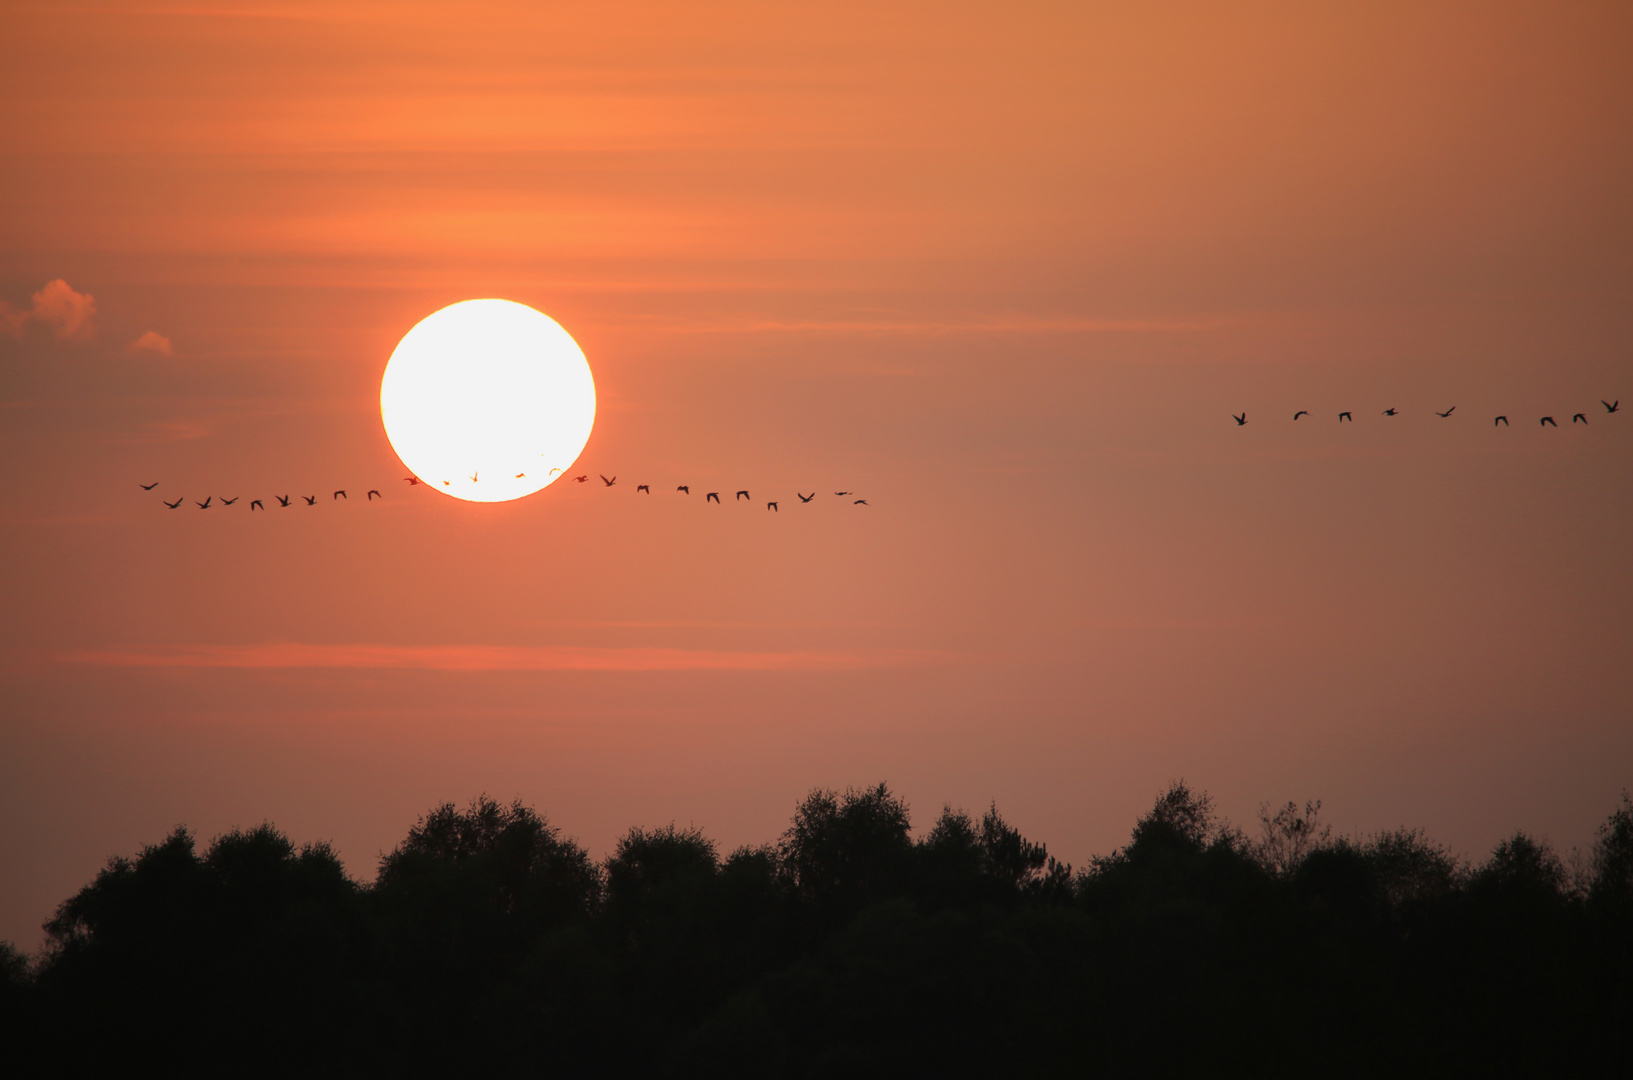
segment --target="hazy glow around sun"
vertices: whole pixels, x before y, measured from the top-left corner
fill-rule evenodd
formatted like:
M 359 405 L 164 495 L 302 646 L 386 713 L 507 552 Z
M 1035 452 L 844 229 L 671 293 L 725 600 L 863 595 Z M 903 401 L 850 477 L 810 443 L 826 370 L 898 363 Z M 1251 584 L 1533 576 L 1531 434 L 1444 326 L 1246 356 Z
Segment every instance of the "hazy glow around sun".
M 499 299 L 479 299 L 456 303 L 425 318 L 402 338 L 387 364 L 381 387 L 381 415 L 390 443 L 408 469 L 434 489 L 467 501 L 509 501 L 538 491 L 568 471 L 588 440 L 595 419 L 595 387 L 587 360 L 570 335 L 549 317 L 526 305 Z

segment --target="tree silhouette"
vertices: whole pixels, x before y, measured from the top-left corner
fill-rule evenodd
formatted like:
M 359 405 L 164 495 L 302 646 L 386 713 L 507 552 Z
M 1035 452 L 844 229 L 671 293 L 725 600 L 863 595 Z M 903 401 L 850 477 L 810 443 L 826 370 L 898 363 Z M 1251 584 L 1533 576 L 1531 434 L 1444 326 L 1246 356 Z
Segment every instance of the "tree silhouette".
M 1302 812 L 1291 800 L 1272 816 L 1267 802 L 1260 809 L 1261 836 L 1254 846 L 1255 855 L 1264 867 L 1276 876 L 1287 876 L 1300 866 L 1311 853 L 1324 847 L 1330 842 L 1331 828 L 1319 822 L 1321 801 L 1306 802 Z
M 202 853 L 184 828 L 130 858 L 114 858 L 47 923 L 48 948 L 32 965 L 12 947 L 0 947 L 0 1047 L 17 1075 L 101 1074 L 138 1068 L 165 1073 L 760 1076 L 1080 1073 L 1321 1075 L 1582 1074 L 1623 1052 L 1633 999 L 1633 800 L 1626 794 L 1599 831 L 1586 889 L 1574 886 L 1547 843 L 1516 832 L 1471 869 L 1415 829 L 1336 839 L 1318 820 L 1319 802 L 1264 809 L 1253 841 L 1223 818 L 1205 793 L 1175 782 L 1134 825 L 1127 844 L 1075 875 L 990 807 L 979 819 L 950 807 L 915 841 L 907 806 L 884 785 L 807 795 L 776 845 L 738 848 L 725 858 L 698 827 L 632 828 L 599 865 L 530 807 L 486 798 L 434 807 L 381 862 L 373 884 L 354 883 L 325 844 L 298 847 L 269 824 L 216 837 Z
M 1589 892 L 1589 902 L 1608 917 L 1625 920 L 1633 918 L 1633 796 L 1624 790 L 1620 805 L 1600 827 L 1593 855 L 1593 879 Z

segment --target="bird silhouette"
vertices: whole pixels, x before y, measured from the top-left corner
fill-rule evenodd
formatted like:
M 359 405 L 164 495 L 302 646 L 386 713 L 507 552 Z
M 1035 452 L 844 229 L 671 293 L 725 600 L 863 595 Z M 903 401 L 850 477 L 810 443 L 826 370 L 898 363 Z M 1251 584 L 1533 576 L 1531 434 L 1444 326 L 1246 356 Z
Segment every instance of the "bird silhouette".
M 1436 412 L 1436 415 L 1442 418 L 1448 418 L 1455 410 L 1456 406 L 1455 405 L 1444 412 Z
M 718 504 L 720 501 L 718 492 L 710 492 L 706 494 L 706 502 L 712 501 Z
M 1339 422 L 1343 422 L 1347 420 L 1353 423 L 1353 417 L 1350 411 L 1339 412 Z
M 679 492 L 689 494 L 689 486 L 685 485 L 677 486 L 676 491 Z
M 581 483 L 587 482 L 588 478 L 587 474 L 583 475 L 577 476 L 573 478 L 574 482 Z
M 748 490 L 740 490 L 736 492 L 736 499 L 738 500 L 751 498 Z
M 615 485 L 617 478 L 616 475 L 610 479 L 603 474 L 598 474 L 607 488 Z
M 1392 407 L 1383 411 L 1382 415 L 1389 416 L 1393 416 L 1397 415 L 1397 408 Z
M 250 505 L 250 509 L 252 512 L 258 508 L 264 510 L 265 508 L 261 500 L 253 500 Z
M 446 486 L 451 486 L 451 481 L 445 480 L 441 482 Z
M 159 482 L 155 482 L 151 484 L 138 484 L 145 491 L 149 491 L 156 487 Z
M 778 509 L 778 503 L 775 501 L 771 501 L 766 504 L 769 511 L 780 512 Z
M 1606 402 L 1601 400 L 1602 405 L 1606 408 L 1607 413 L 1614 413 L 1619 411 L 1619 398 L 1614 402 Z
M 637 486 L 636 490 L 639 492 L 644 492 L 650 495 L 651 493 L 649 485 L 643 484 Z
M 1573 415 L 1572 421 L 1573 423 L 1580 422 L 1586 425 L 1588 422 L 1584 413 L 1578 413 Z
M 318 496 L 313 495 L 311 496 L 302 496 L 303 499 L 308 506 L 314 506 Z
M 517 473 L 514 478 L 525 478 L 525 473 Z
M 836 492 L 834 493 L 836 497 L 842 497 L 852 494 L 848 491 L 842 491 L 840 492 Z
M 1539 426 L 1544 425 L 1555 426 L 1557 429 L 1557 424 L 1552 416 L 1543 416 L 1539 422 Z
M 1247 422 L 1245 412 L 1240 415 L 1232 414 L 1233 418 L 1236 422 L 1238 426 L 1243 426 Z
M 562 468 L 551 468 L 547 474 L 547 476 L 550 475 L 563 472 Z
M 1302 416 L 1308 415 L 1308 410 L 1300 410 L 1295 413 L 1293 418 L 1295 421 Z
M 866 499 L 858 499 L 854 501 L 854 505 L 862 505 L 864 506 L 869 505 Z
M 372 489 L 367 492 L 367 497 L 368 501 L 372 501 L 376 497 L 383 499 L 383 495 L 378 490 Z
M 176 509 L 185 501 L 185 497 L 180 497 L 174 502 L 165 502 L 166 506 L 171 509 Z
M 479 470 L 477 473 L 473 473 L 469 479 L 474 483 L 478 482 Z
M 289 496 L 277 496 L 276 498 L 282 507 L 288 507 L 291 500 Z
M 1509 421 L 1506 415 L 1499 415 L 1494 418 L 1494 427 L 1499 422 L 1504 426 L 1509 426 Z
M 206 509 L 210 508 L 213 497 L 207 497 L 205 501 L 197 504 L 200 509 Z
M 808 497 L 797 492 L 795 493 L 800 499 L 802 503 L 808 503 L 814 499 L 816 492 L 813 492 L 811 496 Z
M 224 505 L 232 505 L 242 497 L 235 497 L 231 500 L 223 498 L 220 502 Z
M 344 498 L 348 498 L 347 494 L 345 490 L 336 490 L 332 496 L 332 500 Z
M 402 478 L 412 486 L 417 486 L 422 482 L 416 477 L 411 477 Z

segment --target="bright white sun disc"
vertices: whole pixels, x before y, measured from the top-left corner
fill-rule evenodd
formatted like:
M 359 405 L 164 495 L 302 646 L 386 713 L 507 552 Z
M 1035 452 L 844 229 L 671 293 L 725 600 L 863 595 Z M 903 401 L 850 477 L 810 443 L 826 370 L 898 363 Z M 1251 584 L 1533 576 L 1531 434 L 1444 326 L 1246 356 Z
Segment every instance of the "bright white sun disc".
M 541 489 L 569 470 L 589 438 L 596 412 L 595 387 L 587 360 L 573 338 L 552 319 L 527 305 L 500 299 L 476 299 L 453 304 L 423 319 L 402 338 L 387 364 L 381 386 L 381 412 L 388 439 L 406 467 L 430 487 L 464 500 L 489 502 L 513 500 Z

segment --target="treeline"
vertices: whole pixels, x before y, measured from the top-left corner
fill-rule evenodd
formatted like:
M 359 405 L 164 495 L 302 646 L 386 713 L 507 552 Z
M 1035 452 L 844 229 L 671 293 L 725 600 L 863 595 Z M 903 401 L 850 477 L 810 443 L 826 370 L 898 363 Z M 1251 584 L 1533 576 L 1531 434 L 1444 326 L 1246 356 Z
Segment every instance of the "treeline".
M 990 810 L 979 819 L 951 809 L 915 838 L 907 807 L 885 787 L 808 796 L 777 843 L 723 854 L 698 829 L 633 829 L 601 864 L 522 803 L 437 807 L 382 862 L 373 885 L 350 880 L 327 845 L 296 846 L 270 825 L 218 837 L 202 852 L 183 828 L 131 859 L 117 858 L 56 911 L 40 958 L 0 948 L 0 1055 L 22 1075 L 112 1074 L 143 1066 L 176 1074 L 553 1076 L 1190 1075 L 1583 1075 L 1629 1059 L 1633 1011 L 1633 803 L 1626 795 L 1600 830 L 1591 857 L 1569 868 L 1544 844 L 1518 833 L 1472 868 L 1413 830 L 1337 839 L 1318 823 L 1319 803 L 1264 813 L 1252 837 L 1220 820 L 1205 796 L 1176 783 L 1135 826 L 1128 845 L 1074 873 Z

